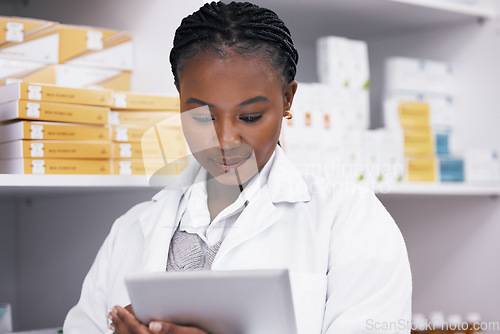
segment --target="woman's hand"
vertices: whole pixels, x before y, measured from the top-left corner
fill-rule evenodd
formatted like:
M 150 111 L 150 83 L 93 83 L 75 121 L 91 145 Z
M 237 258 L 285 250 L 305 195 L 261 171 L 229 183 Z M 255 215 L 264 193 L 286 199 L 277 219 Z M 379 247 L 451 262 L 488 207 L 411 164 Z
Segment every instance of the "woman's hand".
M 125 308 L 118 306 L 113 307 L 112 311 L 108 314 L 108 318 L 112 321 L 110 328 L 115 334 L 152 334 L 150 333 L 159 334 L 207 334 L 206 332 L 200 329 L 193 327 L 180 326 L 172 323 L 159 321 L 154 321 L 150 322 L 148 327 L 140 323 L 136 318 L 133 313 L 131 306 L 130 305 Z

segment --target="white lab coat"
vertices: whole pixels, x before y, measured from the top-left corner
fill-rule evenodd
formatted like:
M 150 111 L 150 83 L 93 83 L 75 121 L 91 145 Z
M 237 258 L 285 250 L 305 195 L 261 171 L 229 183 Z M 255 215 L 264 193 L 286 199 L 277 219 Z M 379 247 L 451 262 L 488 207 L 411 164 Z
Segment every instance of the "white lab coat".
M 357 186 L 331 182 L 300 174 L 284 155 L 281 148 L 277 147 L 267 183 L 247 206 L 226 237 L 212 264 L 212 270 L 230 270 L 286 268 L 290 271 L 299 334 L 409 333 L 408 321 L 411 315 L 411 276 L 406 248 L 401 233 L 389 214 L 371 191 Z M 123 278 L 129 273 L 165 271 L 170 240 L 178 224 L 175 218 L 182 192 L 181 188 L 172 190 L 162 190 L 150 201 L 136 205 L 116 221 L 100 250 L 84 282 L 79 302 L 69 313 L 64 325 L 65 334 L 86 334 L 108 332 L 106 314 L 115 305 L 125 306 L 130 303 Z M 394 330 L 376 331 L 381 328 Z

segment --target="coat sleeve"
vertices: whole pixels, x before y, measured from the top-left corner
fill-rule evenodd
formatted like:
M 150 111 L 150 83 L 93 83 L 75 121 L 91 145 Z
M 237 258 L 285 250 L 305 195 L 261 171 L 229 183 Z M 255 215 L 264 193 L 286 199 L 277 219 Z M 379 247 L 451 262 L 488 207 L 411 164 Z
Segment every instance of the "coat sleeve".
M 118 284 L 116 281 L 122 274 L 117 272 L 126 264 L 122 261 L 127 261 L 124 253 L 129 238 L 131 234 L 141 233 L 133 227 L 136 220 L 137 215 L 148 206 L 148 201 L 137 205 L 130 209 L 127 213 L 116 220 L 113 225 L 109 234 L 102 245 L 89 271 L 84 280 L 79 301 L 69 312 L 65 320 L 63 330 L 65 334 L 82 334 L 113 333 L 107 328 L 108 324 L 107 315 L 113 305 L 110 305 L 111 302 L 117 303 L 110 300 L 110 289 Z M 120 300 L 122 303 L 126 300 Z
M 114 241 L 116 237 L 118 224 L 115 223 L 100 249 L 89 271 L 84 280 L 79 301 L 69 312 L 65 320 L 63 329 L 64 333 L 74 334 L 113 333 L 107 328 L 106 315 L 110 310 L 107 309 L 108 301 L 107 297 L 108 273 L 108 265 L 111 261 Z
M 401 232 L 388 212 L 371 191 L 359 189 L 351 194 L 341 203 L 331 231 L 327 297 L 323 327 L 323 333 L 330 334 L 387 333 L 410 334 L 412 284 L 410 268 L 405 244 Z

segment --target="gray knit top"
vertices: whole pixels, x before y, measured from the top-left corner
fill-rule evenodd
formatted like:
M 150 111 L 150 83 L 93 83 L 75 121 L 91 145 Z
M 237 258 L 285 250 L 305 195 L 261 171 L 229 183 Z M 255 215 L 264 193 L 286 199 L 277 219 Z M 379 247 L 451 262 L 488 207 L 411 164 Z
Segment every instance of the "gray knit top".
M 210 270 L 213 261 L 221 245 L 223 240 L 221 240 L 207 249 L 206 254 L 203 251 L 200 238 L 195 234 L 190 233 L 177 229 L 174 234 L 171 241 L 168 256 L 166 271 L 185 271 L 206 270 Z

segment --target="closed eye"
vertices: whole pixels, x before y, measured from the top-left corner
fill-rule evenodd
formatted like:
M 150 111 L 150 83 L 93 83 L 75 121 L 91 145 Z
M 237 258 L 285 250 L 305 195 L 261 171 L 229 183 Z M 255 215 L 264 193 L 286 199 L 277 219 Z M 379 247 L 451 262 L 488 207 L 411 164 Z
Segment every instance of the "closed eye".
M 262 118 L 262 115 L 257 115 L 253 116 L 240 116 L 239 119 L 247 123 L 253 123 L 257 121 Z
M 212 122 L 214 119 L 214 117 L 210 115 L 193 115 L 192 118 L 194 120 L 197 122 L 201 123 L 205 123 Z

